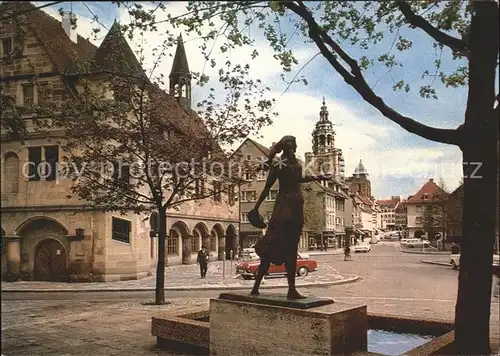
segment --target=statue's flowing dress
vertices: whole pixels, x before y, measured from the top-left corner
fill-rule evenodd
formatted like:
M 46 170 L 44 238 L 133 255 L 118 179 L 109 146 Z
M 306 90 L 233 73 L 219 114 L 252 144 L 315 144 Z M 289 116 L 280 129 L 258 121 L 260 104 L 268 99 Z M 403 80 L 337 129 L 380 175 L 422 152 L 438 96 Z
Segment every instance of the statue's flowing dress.
M 279 185 L 279 189 L 277 197 L 265 235 L 257 243 L 255 247 L 256 253 L 262 258 L 266 257 L 275 265 L 283 264 L 286 258 L 296 258 L 298 245 L 300 238 L 304 222 L 303 209 L 303 199 L 300 180 L 302 176 L 302 168 L 299 162 L 285 162 L 280 165 L 276 164 L 272 165 L 270 174 L 276 174 Z

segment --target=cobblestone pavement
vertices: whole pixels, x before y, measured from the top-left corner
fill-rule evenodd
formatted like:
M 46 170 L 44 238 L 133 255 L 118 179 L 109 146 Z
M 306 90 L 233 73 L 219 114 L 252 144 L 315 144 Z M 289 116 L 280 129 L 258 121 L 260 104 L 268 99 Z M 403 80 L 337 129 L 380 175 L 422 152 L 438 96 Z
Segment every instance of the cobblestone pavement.
M 165 306 L 145 305 L 152 292 L 126 292 L 74 293 L 78 298 L 72 298 L 71 293 L 60 293 L 60 300 L 55 300 L 51 293 L 39 293 L 39 297 L 30 297 L 30 293 L 14 293 L 2 294 L 2 353 L 7 356 L 50 355 L 116 355 L 125 353 L 135 355 L 172 355 L 172 353 L 156 348 L 156 340 L 151 334 L 151 317 L 170 310 L 188 310 L 194 307 L 208 307 L 208 298 L 217 296 L 220 292 L 214 291 L 169 291 L 166 298 L 173 303 Z M 317 259 L 344 274 L 359 274 L 363 279 L 357 283 L 325 287 L 301 288 L 302 292 L 318 296 L 332 297 L 337 301 L 368 304 L 368 312 L 410 316 L 416 318 L 429 318 L 453 321 L 457 286 L 457 271 L 445 267 L 421 263 L 421 256 L 401 253 L 396 246 L 378 245 L 369 254 L 353 254 L 351 261 L 343 262 L 343 256 L 324 256 Z M 494 351 L 498 352 L 499 330 L 499 298 L 492 296 L 491 320 L 491 338 Z
M 223 265 L 221 261 L 210 263 L 205 280 L 200 278 L 199 267 L 195 264 L 166 267 L 166 280 L 165 284 L 166 290 L 241 289 L 251 288 L 254 280 L 244 280 L 235 274 L 235 263 L 224 263 L 225 275 L 223 273 Z M 76 291 L 115 290 L 119 291 L 134 290 L 154 290 L 156 281 L 155 270 L 152 275 L 139 280 L 121 281 L 113 282 L 77 283 L 22 281 L 12 283 L 2 282 L 1 287 L 2 291 L 16 291 L 53 290 Z M 304 277 L 297 277 L 297 286 L 324 285 L 351 280 L 357 276 L 339 274 L 328 262 L 319 262 L 318 271 L 312 272 Z M 287 279 L 281 276 L 266 277 L 263 283 L 263 288 L 278 288 L 287 286 Z

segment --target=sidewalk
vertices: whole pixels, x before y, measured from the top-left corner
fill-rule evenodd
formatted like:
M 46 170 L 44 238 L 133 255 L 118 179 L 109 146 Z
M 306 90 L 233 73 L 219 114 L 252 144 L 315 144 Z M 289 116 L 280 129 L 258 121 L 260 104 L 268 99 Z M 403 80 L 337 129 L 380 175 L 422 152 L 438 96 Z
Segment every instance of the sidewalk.
M 344 253 L 344 249 L 340 248 L 339 249 L 335 249 L 331 248 L 333 249 L 328 249 L 327 251 L 315 250 L 307 251 L 303 252 L 309 254 L 310 257 L 314 256 L 333 255 L 337 255 L 342 254 Z
M 252 289 L 254 280 L 244 280 L 239 276 L 235 274 L 235 261 L 232 265 L 229 261 L 225 264 L 225 275 L 223 275 L 223 261 L 217 261 L 209 264 L 206 279 L 200 279 L 199 267 L 195 264 L 191 265 L 182 265 L 167 267 L 165 275 L 165 290 L 175 291 L 204 290 L 227 290 Z M 156 274 L 154 270 L 152 275 L 142 279 L 125 281 L 109 282 L 81 283 L 47 282 L 31 281 L 1 282 L 1 292 L 71 292 L 150 291 L 155 291 Z M 297 286 L 302 287 L 334 285 L 355 282 L 360 277 L 353 275 L 341 275 L 330 264 L 319 262 L 318 271 L 309 273 L 306 277 L 297 277 Z M 266 277 L 262 283 L 261 289 L 287 288 L 286 276 Z
M 438 265 L 444 266 L 451 267 L 451 265 L 449 261 L 441 260 L 443 261 L 426 260 L 421 260 L 422 263 Z

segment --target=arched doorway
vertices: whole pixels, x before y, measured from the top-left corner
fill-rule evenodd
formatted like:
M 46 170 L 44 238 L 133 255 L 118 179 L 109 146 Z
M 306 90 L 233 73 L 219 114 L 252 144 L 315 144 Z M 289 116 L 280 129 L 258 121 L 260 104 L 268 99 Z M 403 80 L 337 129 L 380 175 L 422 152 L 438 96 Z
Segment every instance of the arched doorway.
M 422 230 L 416 230 L 414 234 L 414 237 L 418 239 L 421 239 L 424 234 L 424 231 Z
M 217 239 L 217 243 L 216 243 L 218 255 L 218 260 L 223 260 L 224 256 L 225 248 L 225 240 L 224 231 L 221 225 L 217 223 L 212 228 L 212 236 Z
M 188 227 L 185 223 L 181 221 L 178 221 L 172 225 L 172 229 L 177 231 L 180 234 L 182 243 L 182 264 L 190 264 L 191 262 L 191 240 Z
M 236 235 L 236 231 L 233 225 L 229 225 L 227 229 L 226 230 L 225 246 L 226 254 L 226 259 L 230 259 L 232 258 L 231 253 L 236 253 L 237 246 Z
M 60 242 L 54 239 L 47 239 L 39 243 L 35 253 L 34 276 L 34 280 L 41 281 L 55 281 L 66 282 L 68 279 L 67 256 L 66 250 Z
M 199 239 L 200 244 L 198 250 L 197 248 L 196 253 L 198 252 L 200 248 L 204 246 L 207 248 L 211 247 L 210 246 L 210 235 L 209 235 L 207 226 L 204 223 L 201 222 L 197 223 L 193 231 L 193 234 L 195 237 L 196 233 L 200 236 L 200 241 Z

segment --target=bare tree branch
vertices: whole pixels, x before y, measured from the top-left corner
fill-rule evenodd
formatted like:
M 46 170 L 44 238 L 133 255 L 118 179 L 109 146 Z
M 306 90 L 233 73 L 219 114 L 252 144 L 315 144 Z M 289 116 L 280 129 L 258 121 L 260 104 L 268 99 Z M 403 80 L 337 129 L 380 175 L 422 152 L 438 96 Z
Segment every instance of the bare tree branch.
M 458 145 L 461 143 L 461 137 L 457 129 L 443 129 L 431 127 L 423 124 L 411 118 L 404 116 L 386 104 L 383 99 L 376 95 L 367 83 L 363 76 L 360 68 L 357 62 L 344 51 L 318 24 L 308 8 L 302 1 L 294 2 L 283 1 L 279 3 L 298 15 L 307 23 L 309 30 L 309 34 L 320 50 L 322 54 L 349 85 L 350 85 L 369 103 L 381 112 L 387 118 L 396 123 L 409 132 L 430 140 L 443 143 Z M 350 72 L 337 60 L 337 54 L 350 68 Z M 328 49 L 326 43 L 330 46 L 332 50 Z
M 454 51 L 462 53 L 466 53 L 468 49 L 467 43 L 463 40 L 456 38 L 445 33 L 433 26 L 421 16 L 412 11 L 411 7 L 409 3 L 403 0 L 397 0 L 396 2 L 398 7 L 405 17 L 408 22 L 412 25 L 420 28 L 435 40 L 440 43 L 448 47 Z

